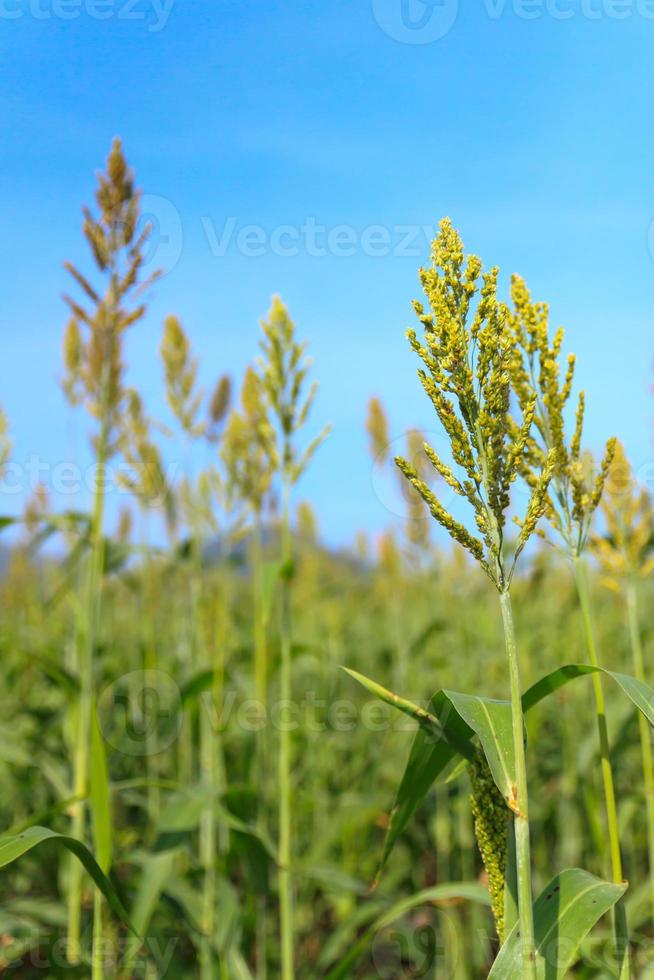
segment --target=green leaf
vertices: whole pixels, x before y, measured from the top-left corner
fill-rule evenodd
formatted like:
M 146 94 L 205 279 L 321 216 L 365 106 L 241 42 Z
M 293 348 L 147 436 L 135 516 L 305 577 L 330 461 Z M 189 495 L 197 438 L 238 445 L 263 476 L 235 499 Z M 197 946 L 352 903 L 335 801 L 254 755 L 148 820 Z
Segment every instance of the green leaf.
M 348 668 L 343 667 L 344 672 L 354 679 L 373 695 L 412 718 L 420 725 L 437 735 L 442 735 L 442 727 L 437 717 L 407 700 L 389 691 L 382 686 L 356 671 Z
M 458 755 L 457 751 L 442 739 L 437 739 L 420 728 L 414 738 L 409 757 L 391 812 L 389 826 L 384 845 L 378 875 L 384 867 L 398 838 L 435 781 L 443 774 Z
M 264 625 L 268 625 L 271 615 L 276 588 L 282 574 L 283 567 L 281 562 L 264 562 L 261 568 L 260 575 L 260 590 L 261 612 Z
M 238 949 L 230 949 L 227 955 L 227 959 L 229 967 L 229 971 L 228 975 L 235 980 L 253 980 L 253 975 L 241 953 Z
M 617 684 L 649 722 L 654 726 L 654 690 L 645 683 L 628 675 L 585 664 L 570 664 L 557 669 L 539 680 L 523 696 L 522 701 L 524 711 L 528 711 L 546 697 L 572 680 L 585 675 L 600 673 L 609 677 Z
M 510 702 L 490 699 L 448 691 L 442 691 L 442 707 L 437 713 L 445 727 L 444 713 L 447 709 L 446 700 L 450 704 L 463 720 L 478 737 L 495 781 L 509 807 L 513 808 L 516 794 L 516 771 L 511 706 Z
M 475 750 L 471 744 L 472 738 L 477 734 L 497 785 L 510 807 L 514 801 L 515 763 L 510 703 L 447 691 L 439 691 L 432 698 L 426 710 L 394 694 L 375 682 L 355 671 L 346 669 L 347 673 L 374 695 L 414 719 L 421 726 L 414 739 L 409 758 L 392 810 L 380 866 L 381 872 L 397 839 L 435 781 L 446 774 L 450 766 L 459 755 L 469 759 L 474 755 Z
M 181 691 L 181 701 L 183 705 L 208 690 L 212 688 L 214 681 L 214 673 L 213 669 L 204 669 L 190 678 L 183 687 Z
M 113 912 L 134 931 L 126 911 L 111 881 L 105 874 L 87 847 L 80 840 L 54 832 L 44 827 L 34 826 L 17 835 L 0 835 L 0 868 L 8 865 L 43 842 L 50 841 L 66 848 L 78 858 L 92 879 L 96 886 L 102 893 Z
M 94 706 L 91 724 L 91 759 L 90 792 L 91 816 L 97 862 L 106 874 L 111 866 L 112 850 L 112 826 L 109 776 L 105 744 L 98 723 L 96 710 Z
M 447 621 L 443 619 L 439 618 L 428 623 L 412 641 L 409 648 L 409 656 L 421 653 L 423 648 L 431 637 L 437 633 L 442 632 L 447 628 Z
M 388 902 L 378 897 L 373 897 L 362 903 L 353 906 L 347 917 L 326 935 L 315 965 L 316 972 L 322 977 L 326 969 L 336 962 L 340 963 L 341 957 L 346 955 L 349 950 L 354 939 L 361 934 L 361 930 L 383 912 L 387 910 Z
M 60 664 L 51 656 L 30 651 L 27 656 L 30 661 L 36 664 L 59 686 L 63 689 L 71 696 L 75 696 L 79 695 L 80 685 L 78 677 Z
M 132 908 L 132 919 L 134 927 L 140 936 L 146 935 L 153 914 L 165 885 L 172 875 L 179 851 L 170 850 L 160 853 L 148 854 L 143 861 L 140 879 Z M 140 947 L 137 941 L 129 944 L 125 959 L 125 972 L 129 973 L 134 963 Z
M 453 724 L 448 725 L 448 730 L 454 741 L 453 745 L 443 737 L 443 728 L 435 715 L 388 691 L 381 686 L 355 671 L 343 667 L 344 671 L 375 696 L 413 718 L 420 726 L 415 736 L 402 780 L 392 809 L 378 875 L 385 865 L 396 841 L 432 785 L 458 756 L 464 742 L 472 737 L 472 729 L 463 725 L 455 732 Z M 472 747 L 468 744 L 465 751 L 472 751 Z
M 515 765 L 510 703 L 447 691 L 439 691 L 432 698 L 426 711 L 387 690 L 355 671 L 347 670 L 349 674 L 374 695 L 411 717 L 421 726 L 414 739 L 409 758 L 392 810 L 380 870 L 384 867 L 394 844 L 434 782 L 449 775 L 453 761 L 459 756 L 469 759 L 472 748 L 470 742 L 474 735 L 478 736 L 495 781 L 510 807 L 512 806 Z M 614 681 L 654 726 L 654 690 L 645 683 L 627 675 L 584 664 L 573 664 L 561 667 L 547 675 L 531 687 L 522 697 L 523 710 L 527 712 L 542 700 L 575 678 L 599 672 L 605 674 Z
M 157 852 L 163 852 L 178 847 L 189 834 L 197 828 L 208 799 L 208 791 L 200 787 L 194 787 L 171 795 L 163 806 L 159 817 L 156 840 L 153 849 Z
M 627 886 L 608 883 L 580 869 L 568 869 L 553 878 L 534 904 L 534 923 L 536 947 L 536 973 L 538 980 L 559 980 L 564 977 L 576 958 L 579 945 L 597 922 L 623 895 Z M 523 974 L 518 926 L 515 925 L 500 951 L 489 974 L 489 980 L 520 980 Z
M 439 885 L 425 889 L 409 897 L 398 901 L 376 918 L 359 939 L 349 950 L 336 966 L 326 975 L 325 980 L 342 980 L 353 975 L 352 968 L 362 954 L 369 946 L 374 935 L 411 910 L 422 905 L 450 902 L 457 899 L 473 901 L 485 906 L 490 906 L 490 901 L 487 889 L 480 884 L 463 882 Z

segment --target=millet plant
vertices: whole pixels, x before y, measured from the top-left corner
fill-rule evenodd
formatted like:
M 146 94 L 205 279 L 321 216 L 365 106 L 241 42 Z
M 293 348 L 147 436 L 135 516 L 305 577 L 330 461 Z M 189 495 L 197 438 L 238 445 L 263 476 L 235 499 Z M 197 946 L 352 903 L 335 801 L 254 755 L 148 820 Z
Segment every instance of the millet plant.
M 580 410 L 571 449 L 566 452 L 563 442 L 562 410 L 572 383 L 572 368 L 560 388 L 556 361 L 562 340 L 559 335 L 550 349 L 541 325 L 529 336 L 542 363 L 539 384 L 530 384 L 522 362 L 524 308 L 513 313 L 497 296 L 498 269 L 484 272 L 479 258 L 465 257 L 460 237 L 446 218 L 432 249 L 432 265 L 419 274 L 429 305 L 413 304 L 424 331 L 421 338 L 411 329 L 408 340 L 422 362 L 418 375 L 449 441 L 451 461 L 441 458 L 429 444 L 423 450 L 440 480 L 471 509 L 475 531 L 445 508 L 424 478 L 403 458 L 395 459 L 399 468 L 424 500 L 435 519 L 482 568 L 498 593 L 503 623 L 510 699 L 506 702 L 440 690 L 424 710 L 354 673 L 358 680 L 383 699 L 414 717 L 420 726 L 390 820 L 383 862 L 420 800 L 458 755 L 467 760 L 473 788 L 473 811 L 479 847 L 488 872 L 491 899 L 501 946 L 490 976 L 532 978 L 542 974 L 553 929 L 565 942 L 548 968 L 556 978 L 565 974 L 582 939 L 602 914 L 618 903 L 627 885 L 619 876 L 611 885 L 575 868 L 562 872 L 533 903 L 524 713 L 573 676 L 599 669 L 595 661 L 591 667 L 560 668 L 523 693 L 511 604 L 511 587 L 517 561 L 544 516 L 556 521 L 553 500 L 569 501 L 569 518 L 576 558 L 587 537 L 592 513 L 599 503 L 612 455 L 612 443 L 597 477 L 589 484 L 579 470 Z M 530 490 L 524 515 L 514 518 L 520 527 L 513 541 L 507 521 L 513 485 L 520 479 Z M 614 678 L 653 722 L 652 707 L 640 703 L 631 678 Z M 555 439 L 543 439 L 544 418 L 552 419 Z M 514 841 L 506 836 L 507 816 L 513 825 Z M 644 684 L 637 693 L 648 698 Z M 477 735 L 482 753 L 473 747 Z
M 290 518 L 291 495 L 293 488 L 308 466 L 316 450 L 328 435 L 329 427 L 325 428 L 302 449 L 297 446 L 297 437 L 308 419 L 317 391 L 317 384 L 312 384 L 306 394 L 304 389 L 310 363 L 306 355 L 306 345 L 296 338 L 294 324 L 281 300 L 275 296 L 267 319 L 261 322 L 264 336 L 261 342 L 260 372 L 268 410 L 268 419 L 274 433 L 272 462 L 281 483 L 280 608 L 280 655 L 279 694 L 280 706 L 289 706 L 292 698 L 292 660 L 291 583 L 293 576 L 293 557 Z M 291 874 L 292 838 L 291 732 L 288 721 L 281 720 L 279 736 L 278 765 L 279 840 L 278 849 L 281 952 L 281 980 L 291 980 L 294 976 L 294 937 L 293 886 Z
M 151 230 L 149 224 L 139 231 L 139 195 L 119 142 L 115 140 L 108 158 L 106 173 L 98 175 L 97 216 L 84 208 L 84 233 L 102 283 L 97 287 L 70 262 L 65 265 L 91 306 L 65 295 L 71 314 L 64 340 L 65 373 L 64 388 L 71 403 L 84 405 L 94 419 L 96 430 L 93 441 L 96 464 L 95 492 L 89 528 L 89 553 L 85 588 L 77 630 L 78 635 L 80 694 L 74 757 L 74 790 L 79 799 L 72 811 L 72 836 L 81 841 L 85 835 L 85 800 L 91 778 L 101 766 L 89 762 L 95 711 L 95 676 L 94 655 L 100 620 L 104 555 L 104 517 L 107 462 L 120 450 L 121 421 L 126 397 L 122 351 L 125 332 L 145 316 L 143 295 L 157 274 L 144 273 L 145 246 Z M 68 955 L 71 963 L 79 963 L 82 888 L 81 867 L 76 861 L 71 866 L 68 912 Z M 106 808 L 106 789 L 99 788 L 92 808 L 96 840 L 103 838 L 99 864 L 107 871 L 112 857 L 107 813 L 100 822 L 100 799 Z M 101 905 L 96 893 L 94 940 L 102 940 Z M 100 975 L 100 957 L 93 956 L 94 976 Z
M 606 482 L 601 508 L 605 523 L 604 533 L 595 533 L 590 544 L 601 568 L 601 582 L 622 599 L 625 609 L 634 676 L 642 684 L 647 680 L 639 608 L 642 585 L 654 570 L 654 509 L 650 495 L 645 488 L 639 486 L 621 443 L 618 440 Z M 652 733 L 646 718 L 641 712 L 638 717 L 647 830 L 651 902 L 650 917 L 654 920 L 654 758 L 652 748 Z

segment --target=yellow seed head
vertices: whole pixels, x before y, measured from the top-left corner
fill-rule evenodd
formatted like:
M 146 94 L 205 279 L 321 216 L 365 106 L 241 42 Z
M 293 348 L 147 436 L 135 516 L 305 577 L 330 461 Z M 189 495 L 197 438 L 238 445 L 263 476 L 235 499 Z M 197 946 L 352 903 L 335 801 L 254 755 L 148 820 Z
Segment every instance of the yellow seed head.
M 388 420 L 381 401 L 378 397 L 374 396 L 369 399 L 368 406 L 368 414 L 366 422 L 366 428 L 369 438 L 370 453 L 373 460 L 383 463 L 388 460 L 390 438 L 389 433 Z

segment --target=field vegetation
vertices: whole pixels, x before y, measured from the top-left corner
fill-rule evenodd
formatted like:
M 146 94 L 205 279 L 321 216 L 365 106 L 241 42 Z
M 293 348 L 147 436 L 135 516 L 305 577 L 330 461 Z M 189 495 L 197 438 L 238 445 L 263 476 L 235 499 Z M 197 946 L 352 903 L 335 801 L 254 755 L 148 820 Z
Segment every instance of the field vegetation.
M 366 424 L 371 463 L 394 482 L 405 513 L 374 540 L 363 534 L 339 553 L 321 543 L 319 516 L 302 496 L 301 478 L 330 432 L 316 430 L 311 410 L 319 393 L 301 331 L 278 296 L 261 322 L 261 344 L 242 379 L 219 367 L 212 392 L 199 388 L 199 352 L 180 318 L 165 319 L 159 353 L 169 415 L 152 420 L 145 393 L 128 387 L 125 368 L 131 331 L 139 331 L 157 275 L 145 271 L 149 228 L 140 221 L 140 193 L 117 140 L 83 221 L 90 258 L 83 271 L 68 264 L 71 284 L 63 343 L 62 394 L 88 430 L 98 477 L 87 509 L 65 509 L 44 484 L 25 502 L 23 517 L 2 517 L 0 734 L 0 976 L 36 977 L 371 980 L 654 976 L 654 665 L 654 507 L 614 432 L 598 460 L 584 447 L 583 421 L 592 410 L 574 384 L 575 358 L 519 276 L 509 281 L 465 252 L 457 231 L 445 219 L 420 279 L 423 294 L 410 335 L 420 382 L 451 448 L 444 459 L 412 429 L 402 455 L 392 460 L 387 409 L 371 392 Z M 108 494 L 108 471 L 118 461 L 129 496 L 117 520 Z M 11 420 L 0 411 L 0 472 L 12 462 Z M 169 458 L 183 462 L 170 480 Z

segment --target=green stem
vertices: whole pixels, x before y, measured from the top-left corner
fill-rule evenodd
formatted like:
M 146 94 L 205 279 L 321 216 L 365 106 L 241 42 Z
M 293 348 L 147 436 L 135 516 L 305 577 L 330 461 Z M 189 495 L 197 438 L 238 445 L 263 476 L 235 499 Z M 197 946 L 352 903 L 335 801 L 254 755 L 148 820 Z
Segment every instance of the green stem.
M 141 513 L 143 561 L 144 561 L 141 593 L 142 613 L 143 667 L 144 671 L 156 671 L 158 664 L 155 613 L 155 603 L 156 589 L 154 580 L 147 522 L 147 509 L 143 507 Z M 160 790 L 157 782 L 158 774 L 158 753 L 156 725 L 152 735 L 150 749 L 146 757 L 146 765 L 148 780 L 147 796 L 148 802 L 148 813 L 153 835 L 156 831 L 160 809 Z
M 94 889 L 93 908 L 93 934 L 92 957 L 92 980 L 103 980 L 104 974 L 104 967 L 103 962 L 104 950 L 102 941 L 103 933 L 102 896 L 98 889 Z
M 603 780 L 613 881 L 619 884 L 623 883 L 623 874 L 613 773 L 610 758 L 610 749 L 602 678 L 600 673 L 594 673 L 593 683 L 600 751 L 602 776 Z M 593 667 L 600 667 L 593 631 L 589 591 L 586 571 L 582 558 L 574 555 L 573 563 L 577 588 L 580 604 L 589 659 Z M 629 948 L 629 936 L 624 901 L 619 901 L 614 908 L 614 933 L 621 980 L 630 976 Z
M 642 713 L 638 711 L 638 716 L 646 809 L 650 886 L 653 919 L 654 917 L 654 760 L 652 746 L 650 725 Z M 635 581 L 629 581 L 626 591 L 628 619 L 634 674 L 639 681 L 645 682 L 644 662 L 639 623 L 637 588 Z
M 268 755 L 267 746 L 268 659 L 266 625 L 264 609 L 263 582 L 263 549 L 260 513 L 255 516 L 255 526 L 253 542 L 253 576 L 254 594 L 253 598 L 254 644 L 255 696 L 265 722 L 257 734 L 256 756 L 257 784 L 259 788 L 259 800 L 257 814 L 257 826 L 260 832 L 267 832 L 266 809 L 267 799 L 266 789 L 267 759 Z M 267 951 L 266 930 L 267 902 L 265 893 L 257 896 L 256 907 L 256 980 L 266 980 L 267 972 Z
M 108 371 L 103 370 L 101 423 L 98 445 L 95 489 L 90 530 L 91 551 L 89 559 L 79 657 L 80 694 L 78 704 L 77 735 L 74 756 L 74 795 L 79 798 L 72 811 L 72 836 L 80 840 L 84 839 L 85 819 L 85 799 L 88 794 L 89 756 L 94 690 L 93 665 L 94 650 L 101 609 L 101 587 L 104 557 L 103 529 L 104 517 L 104 497 L 108 444 Z M 70 963 L 76 965 L 81 961 L 81 941 L 82 865 L 73 857 L 70 864 L 67 918 L 67 958 Z
M 216 927 L 216 852 L 215 793 L 214 735 L 210 707 L 203 703 L 200 706 L 200 764 L 202 784 L 207 794 L 207 803 L 201 816 L 200 833 L 200 863 L 203 870 L 202 914 L 202 925 L 203 939 L 200 958 L 200 975 L 203 980 L 214 980 L 214 956 L 212 942 Z
M 279 884 L 281 951 L 281 980 L 294 980 L 294 958 L 293 954 L 294 934 L 292 886 L 290 871 L 291 853 L 291 742 L 290 721 L 288 714 L 292 694 L 290 583 L 291 547 L 289 509 L 290 483 L 285 479 L 283 490 L 282 533 L 281 551 L 283 567 L 281 585 L 281 656 L 280 679 L 280 708 L 284 709 L 280 715 L 279 767 L 278 771 L 279 793 Z
M 199 859 L 203 874 L 201 916 L 202 940 L 200 950 L 200 980 L 214 980 L 216 959 L 213 946 L 213 939 L 216 931 L 217 835 L 215 808 L 217 784 L 216 766 L 217 741 L 214 731 L 212 713 L 215 695 L 220 681 L 214 676 L 210 693 L 200 700 L 198 717 L 199 729 L 199 763 L 201 784 L 206 795 L 206 800 L 201 815 L 199 833 Z M 191 584 L 191 622 L 193 623 L 191 641 L 194 662 L 202 660 L 206 667 L 217 673 L 213 656 L 201 654 L 206 640 L 202 633 L 205 611 L 205 597 L 203 593 L 202 572 L 203 543 L 199 525 L 193 520 L 192 532 L 193 540 Z
M 500 598 L 506 650 L 509 666 L 513 733 L 516 773 L 514 820 L 516 852 L 518 895 L 519 926 L 522 943 L 522 980 L 535 980 L 536 976 L 532 889 L 527 777 L 524 735 L 524 719 L 521 700 L 520 676 L 510 595 L 507 590 L 500 592 Z

